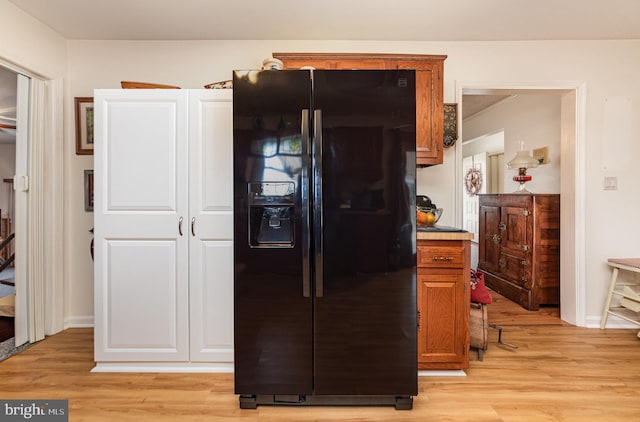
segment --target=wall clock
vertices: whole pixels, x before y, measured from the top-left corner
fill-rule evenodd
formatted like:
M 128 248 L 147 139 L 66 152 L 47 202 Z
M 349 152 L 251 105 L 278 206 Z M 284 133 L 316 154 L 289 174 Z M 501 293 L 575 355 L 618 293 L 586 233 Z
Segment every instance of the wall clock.
M 444 147 L 448 147 L 453 146 L 458 137 L 457 124 L 457 103 L 445 103 L 444 106 Z
M 480 191 L 482 186 L 482 175 L 481 171 L 475 168 L 469 168 L 465 176 L 464 181 L 465 190 L 469 196 L 473 196 L 477 195 Z

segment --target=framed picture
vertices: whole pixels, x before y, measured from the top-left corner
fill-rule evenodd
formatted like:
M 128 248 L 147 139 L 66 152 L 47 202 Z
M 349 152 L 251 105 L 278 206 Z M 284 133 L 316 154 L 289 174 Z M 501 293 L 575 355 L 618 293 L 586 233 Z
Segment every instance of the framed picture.
M 92 212 L 94 207 L 94 171 L 85 169 L 84 172 L 84 205 L 85 211 Z
M 81 155 L 92 155 L 94 148 L 94 110 L 93 97 L 75 97 L 76 139 L 76 154 Z
M 457 114 L 457 103 L 444 103 L 444 146 L 447 147 L 454 145 L 458 137 L 457 124 L 458 117 Z

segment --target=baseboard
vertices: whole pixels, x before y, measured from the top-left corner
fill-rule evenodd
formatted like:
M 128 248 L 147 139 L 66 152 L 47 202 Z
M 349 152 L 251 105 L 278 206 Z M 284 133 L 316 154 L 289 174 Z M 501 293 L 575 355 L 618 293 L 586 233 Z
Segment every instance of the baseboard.
M 90 372 L 123 372 L 130 373 L 134 372 L 145 373 L 234 373 L 234 363 L 208 363 L 200 362 L 196 363 L 188 362 L 97 362 L 95 367 Z
M 432 377 L 439 376 L 460 377 L 466 377 L 466 373 L 462 370 L 418 370 L 418 377 Z
M 196 363 L 190 362 L 97 362 L 91 372 L 120 372 L 133 373 L 137 372 L 142 373 L 234 373 L 234 364 L 229 362 L 225 363 L 208 363 L 200 362 Z M 450 377 L 466 377 L 466 373 L 462 370 L 422 370 L 418 372 L 418 376 L 425 377 L 445 376 Z
M 64 319 L 64 329 L 73 328 L 93 328 L 95 324 L 94 323 L 94 316 L 79 316 L 77 317 L 68 317 Z
M 604 328 L 611 329 L 639 329 L 640 331 L 640 326 L 619 318 L 613 315 L 609 315 L 607 319 L 606 327 Z M 587 316 L 586 321 L 586 328 L 599 328 L 602 320 L 602 315 L 596 315 L 598 316 L 591 315 L 593 316 Z

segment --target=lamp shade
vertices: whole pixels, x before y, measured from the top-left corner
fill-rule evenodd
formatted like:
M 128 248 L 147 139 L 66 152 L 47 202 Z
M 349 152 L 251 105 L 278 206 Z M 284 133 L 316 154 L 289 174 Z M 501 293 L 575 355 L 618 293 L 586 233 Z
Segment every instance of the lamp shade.
M 507 168 L 511 169 L 528 168 L 538 167 L 538 161 L 529 154 L 529 151 L 523 150 L 519 150 L 521 151 L 517 151 L 513 159 L 507 162 Z

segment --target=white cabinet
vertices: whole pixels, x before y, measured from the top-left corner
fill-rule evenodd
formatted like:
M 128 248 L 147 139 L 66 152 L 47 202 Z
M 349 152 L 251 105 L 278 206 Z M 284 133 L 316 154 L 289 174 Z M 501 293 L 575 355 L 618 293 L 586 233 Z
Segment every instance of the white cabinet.
M 95 191 L 94 202 L 95 238 L 95 358 L 98 370 L 160 368 L 193 368 L 199 363 L 208 368 L 232 367 L 233 357 L 233 309 L 232 110 L 230 90 L 96 90 L 94 99 L 95 115 Z

